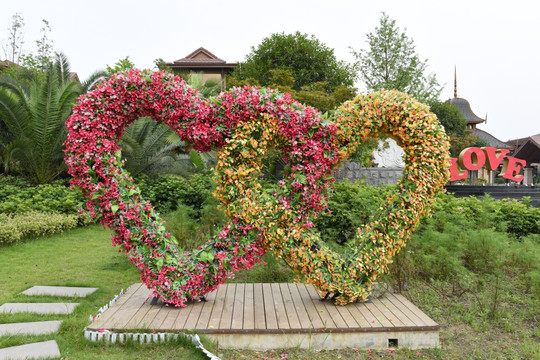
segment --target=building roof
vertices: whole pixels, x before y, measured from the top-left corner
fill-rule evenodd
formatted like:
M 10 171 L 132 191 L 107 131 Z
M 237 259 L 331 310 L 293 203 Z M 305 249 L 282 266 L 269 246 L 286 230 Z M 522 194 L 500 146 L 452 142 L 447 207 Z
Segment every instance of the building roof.
M 12 65 L 17 65 L 9 60 L 0 60 L 0 69 L 8 68 L 8 67 Z
M 489 146 L 494 147 L 499 149 L 503 148 L 504 149 L 508 149 L 512 148 L 512 146 L 498 139 L 489 133 L 480 129 L 476 128 L 473 131 L 474 135 L 478 137 L 480 139 L 486 142 Z
M 211 68 L 226 69 L 230 70 L 234 69 L 237 65 L 237 63 L 228 63 L 224 60 L 220 59 L 209 51 L 202 47 L 194 51 L 185 57 L 166 64 L 168 66 L 172 68 L 181 69 L 205 69 Z
M 472 110 L 470 104 L 467 100 L 463 98 L 459 98 L 457 94 L 457 71 L 455 67 L 454 91 L 454 98 L 447 100 L 447 103 L 457 106 L 463 114 L 468 124 L 476 124 L 486 122 L 486 119 L 479 118 Z
M 467 100 L 462 98 L 455 97 L 446 101 L 450 104 L 456 106 L 460 109 L 464 116 L 468 124 L 476 124 L 485 122 L 486 120 L 479 117 L 472 111 L 470 104 Z
M 529 166 L 533 163 L 540 163 L 540 134 L 536 134 L 528 137 L 517 139 L 510 140 L 506 142 L 506 143 L 514 148 L 513 156 L 517 158 L 522 159 L 527 161 L 527 165 Z

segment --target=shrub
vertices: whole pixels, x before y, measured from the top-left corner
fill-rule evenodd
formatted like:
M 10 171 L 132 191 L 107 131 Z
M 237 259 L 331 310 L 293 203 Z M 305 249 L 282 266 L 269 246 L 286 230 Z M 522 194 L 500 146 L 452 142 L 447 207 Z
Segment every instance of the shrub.
M 202 208 L 199 213 L 192 208 L 179 201 L 177 208 L 174 212 L 169 213 L 164 216 L 166 223 L 166 228 L 177 241 L 180 248 L 187 250 L 193 250 L 207 242 L 225 222 L 226 216 L 217 208 L 218 201 L 210 196 L 203 204 Z
M 77 214 L 85 199 L 79 191 L 75 189 L 71 189 L 61 182 L 57 182 L 35 186 L 30 186 L 22 178 L 0 177 L 0 213 L 11 214 L 18 214 L 33 211 L 48 213 Z
M 76 215 L 72 215 L 49 213 L 45 213 L 33 211 L 20 214 L 0 214 L 0 245 L 15 243 L 23 239 L 42 236 L 46 236 L 62 232 L 69 229 L 77 227 L 79 223 L 79 217 Z
M 501 201 L 497 213 L 499 221 L 507 221 L 507 231 L 519 238 L 532 234 L 540 234 L 540 208 L 535 208 L 530 206 L 530 197 L 525 197 L 523 201 L 518 201 L 514 199 Z
M 179 203 L 191 207 L 195 212 L 195 217 L 199 217 L 204 204 L 207 199 L 211 197 L 214 187 L 214 181 L 212 177 L 209 173 L 197 173 L 187 178 L 176 176 L 159 176 L 155 178 L 151 178 L 147 176 L 137 177 L 136 182 L 140 189 L 145 200 L 149 200 L 157 211 L 161 213 L 167 213 L 176 210 Z
M 340 244 L 345 244 L 348 240 L 353 238 L 358 227 L 369 222 L 370 217 L 377 212 L 384 202 L 388 193 L 394 189 L 394 186 L 374 187 L 361 185 L 359 182 L 351 183 L 347 180 L 334 184 L 333 190 L 328 202 L 328 211 L 320 214 L 314 222 L 323 239 L 330 241 L 334 241 Z

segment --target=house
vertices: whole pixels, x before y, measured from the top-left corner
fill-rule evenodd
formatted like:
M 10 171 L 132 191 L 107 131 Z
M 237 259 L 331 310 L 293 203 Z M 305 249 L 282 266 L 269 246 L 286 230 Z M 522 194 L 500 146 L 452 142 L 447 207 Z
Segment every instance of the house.
M 528 137 L 510 140 L 505 143 L 512 148 L 514 157 L 525 160 L 528 166 L 524 170 L 524 177 L 523 184 L 527 185 L 531 185 L 539 182 L 537 177 L 540 172 L 540 134 L 536 134 Z
M 204 48 L 200 47 L 185 57 L 165 64 L 174 71 L 173 72 L 181 74 L 183 73 L 192 76 L 202 76 L 202 84 L 203 84 L 210 80 L 222 84 L 222 88 L 225 88 L 226 82 L 226 75 L 232 71 L 239 64 L 235 63 L 227 63 L 226 61 L 219 58 Z
M 17 65 L 16 64 L 8 60 L 0 60 L 0 71 L 4 70 L 13 65 Z

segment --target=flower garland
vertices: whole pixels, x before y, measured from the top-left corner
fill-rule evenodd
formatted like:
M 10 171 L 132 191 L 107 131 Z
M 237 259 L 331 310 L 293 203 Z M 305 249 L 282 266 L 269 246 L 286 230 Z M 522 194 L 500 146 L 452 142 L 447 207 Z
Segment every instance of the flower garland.
M 307 227 L 312 226 L 308 219 L 325 208 L 325 197 L 332 178 L 328 176 L 339 160 L 339 150 L 335 144 L 335 126 L 324 119 L 319 113 L 292 100 L 288 95 L 269 90 L 254 88 L 237 88 L 208 102 L 202 101 L 197 93 L 182 80 L 168 73 L 133 70 L 127 73 L 119 73 L 80 98 L 67 122 L 68 138 L 65 143 L 68 171 L 73 176 L 72 185 L 80 187 L 88 200 L 87 207 L 92 214 L 100 211 L 102 224 L 113 230 L 112 245 L 121 245 L 131 261 L 140 269 L 143 282 L 163 301 L 178 306 L 214 290 L 237 270 L 253 266 L 267 250 L 263 245 L 265 231 L 239 210 L 249 205 L 250 192 L 240 192 L 243 182 L 235 176 L 244 175 L 242 169 L 217 167 L 221 178 L 220 182 L 234 184 L 222 195 L 231 221 L 208 244 L 193 252 L 185 252 L 178 248 L 149 202 L 144 201 L 132 178 L 122 168 L 121 153 L 118 143 L 127 125 L 139 117 L 148 116 L 165 123 L 183 139 L 192 143 L 194 148 L 202 151 L 221 147 L 236 140 L 236 128 L 241 129 L 244 123 L 255 124 L 266 115 L 275 120 L 279 137 L 288 140 L 281 143 L 280 149 L 290 166 L 289 174 L 272 196 L 272 204 L 278 204 L 283 213 L 294 213 L 295 220 Z M 250 151 L 245 145 L 264 153 L 266 146 L 260 148 L 256 141 L 266 142 L 264 130 L 259 140 L 243 138 L 236 152 L 241 155 Z M 221 163 L 227 164 L 226 156 L 220 155 Z M 245 182 L 252 185 L 254 178 L 247 177 Z M 232 147 L 224 147 L 234 152 Z
M 333 293 L 336 304 L 342 305 L 359 300 L 367 300 L 376 277 L 387 271 L 392 258 L 405 244 L 422 217 L 429 213 L 431 205 L 449 178 L 449 142 L 443 128 L 427 105 L 418 102 L 409 95 L 395 91 L 381 91 L 359 96 L 341 106 L 336 113 L 335 123 L 338 129 L 337 138 L 341 151 L 341 159 L 345 160 L 369 137 L 391 137 L 403 148 L 405 167 L 403 174 L 397 185 L 398 191 L 386 198 L 386 206 L 373 216 L 371 222 L 359 228 L 357 234 L 348 244 L 349 248 L 344 254 L 337 253 L 328 247 L 313 229 L 305 230 L 290 216 L 282 222 L 279 232 L 286 232 L 283 242 L 272 243 L 273 251 L 283 257 L 302 279 L 315 285 L 323 297 Z
M 401 248 L 421 217 L 427 213 L 433 198 L 447 179 L 448 145 L 444 132 L 426 106 L 401 93 L 381 92 L 359 97 L 341 107 L 334 123 L 325 119 L 315 110 L 293 101 L 289 95 L 252 87 L 236 88 L 206 102 L 182 80 L 167 73 L 132 70 L 128 73 L 118 73 L 80 99 L 67 123 L 66 159 L 73 185 L 81 187 L 88 199 L 87 206 L 92 213 L 101 212 L 103 225 L 113 229 L 113 244 L 122 246 L 129 258 L 140 270 L 142 279 L 163 301 L 178 306 L 214 290 L 237 270 L 251 268 L 269 248 L 278 256 L 283 257 L 301 278 L 317 286 L 323 294 L 333 293 L 339 305 L 367 297 L 374 279 L 387 269 L 393 255 Z M 218 184 L 215 195 L 222 203 L 230 221 L 208 244 L 191 253 L 179 249 L 150 204 L 144 201 L 132 178 L 123 170 L 118 142 L 126 126 L 141 116 L 149 116 L 166 124 L 197 150 L 219 149 L 216 173 Z M 321 239 L 310 220 L 325 208 L 327 193 L 333 179 L 332 172 L 365 138 L 385 135 L 395 138 L 406 152 L 406 166 L 399 193 L 389 199 L 386 211 L 377 214 L 371 223 L 360 229 L 354 241 L 356 246 L 343 255 L 335 253 Z M 280 150 L 287 165 L 287 173 L 276 189 L 265 191 L 258 182 L 262 159 L 270 147 Z

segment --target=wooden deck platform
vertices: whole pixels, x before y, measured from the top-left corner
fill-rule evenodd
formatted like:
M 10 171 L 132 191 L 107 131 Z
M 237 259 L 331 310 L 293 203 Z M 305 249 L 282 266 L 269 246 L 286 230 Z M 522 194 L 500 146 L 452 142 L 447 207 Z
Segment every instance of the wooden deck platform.
M 294 347 L 317 349 L 357 348 L 386 349 L 390 347 L 429 348 L 439 346 L 439 325 L 401 295 L 388 292 L 368 303 L 360 303 L 338 306 L 329 301 L 321 301 L 316 289 L 312 285 L 287 283 L 225 284 L 207 296 L 207 302 L 193 303 L 184 308 L 176 308 L 165 305 L 160 301 L 155 305 L 151 305 L 151 291 L 141 284 L 132 285 L 124 295 L 87 328 L 91 331 L 106 330 L 111 333 L 176 333 L 192 330 L 219 343 L 220 348 L 246 348 L 260 350 Z

